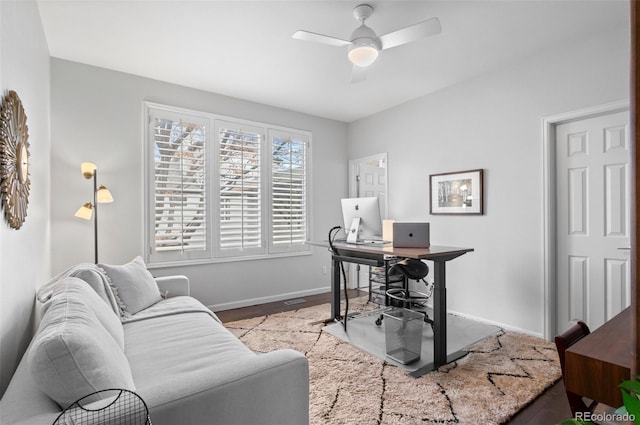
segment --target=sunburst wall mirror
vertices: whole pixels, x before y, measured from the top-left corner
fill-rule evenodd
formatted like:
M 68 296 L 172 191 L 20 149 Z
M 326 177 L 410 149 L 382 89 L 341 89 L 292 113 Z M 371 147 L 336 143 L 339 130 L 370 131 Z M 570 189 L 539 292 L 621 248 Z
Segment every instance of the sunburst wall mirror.
M 9 91 L 8 95 L 3 98 L 0 114 L 0 185 L 2 204 L 9 227 L 16 229 L 20 229 L 26 218 L 30 187 L 29 164 L 29 148 L 27 118 L 20 99 L 15 91 Z

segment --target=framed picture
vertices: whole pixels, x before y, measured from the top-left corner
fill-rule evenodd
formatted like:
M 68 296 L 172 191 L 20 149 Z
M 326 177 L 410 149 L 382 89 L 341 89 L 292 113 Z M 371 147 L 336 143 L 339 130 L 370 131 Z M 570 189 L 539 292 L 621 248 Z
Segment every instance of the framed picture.
M 430 191 L 430 214 L 472 214 L 479 215 L 483 214 L 483 169 L 471 170 L 430 175 L 429 183 Z

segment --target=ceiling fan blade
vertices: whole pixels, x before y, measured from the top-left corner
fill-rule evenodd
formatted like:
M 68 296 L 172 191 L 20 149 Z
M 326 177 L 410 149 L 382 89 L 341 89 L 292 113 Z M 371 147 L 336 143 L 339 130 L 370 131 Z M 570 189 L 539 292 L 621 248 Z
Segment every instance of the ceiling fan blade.
M 366 67 L 361 67 L 353 65 L 351 83 L 353 84 L 362 82 L 366 80 L 368 67 L 367 69 Z
M 441 32 L 441 26 L 439 18 L 435 17 L 407 27 L 387 34 L 380 37 L 383 50 L 409 43 Z
M 352 42 L 329 36 L 306 31 L 298 30 L 292 36 L 293 38 L 306 41 L 310 41 L 339 47 L 346 46 L 352 44 Z

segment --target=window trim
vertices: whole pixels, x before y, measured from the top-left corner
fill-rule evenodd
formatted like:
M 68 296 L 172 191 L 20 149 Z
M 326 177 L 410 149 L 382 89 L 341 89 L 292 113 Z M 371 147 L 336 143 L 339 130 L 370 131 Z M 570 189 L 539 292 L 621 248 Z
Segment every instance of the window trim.
M 168 267 L 290 257 L 311 255 L 311 247 L 307 242 L 312 239 L 311 231 L 313 227 L 312 204 L 312 133 L 309 131 L 232 117 L 152 102 L 143 101 L 143 171 L 144 175 L 143 198 L 143 244 L 145 260 L 149 268 Z M 207 218 L 207 250 L 203 258 L 171 258 L 153 253 L 154 224 L 150 221 L 154 210 L 153 183 L 155 174 L 151 140 L 152 135 L 153 113 L 159 111 L 167 115 L 186 115 L 208 120 L 206 141 L 209 145 L 205 152 L 206 158 L 206 171 L 208 186 L 206 195 L 208 211 Z M 264 248 L 263 252 L 255 251 L 233 255 L 220 256 L 219 237 L 219 169 L 216 162 L 219 157 L 220 145 L 217 132 L 220 122 L 228 122 L 262 129 L 261 168 L 261 188 L 264 195 L 261 201 L 262 217 L 262 236 Z M 288 133 L 306 138 L 305 166 L 306 180 L 306 242 L 295 249 L 273 249 L 271 225 L 271 204 L 272 200 L 271 187 L 271 132 Z

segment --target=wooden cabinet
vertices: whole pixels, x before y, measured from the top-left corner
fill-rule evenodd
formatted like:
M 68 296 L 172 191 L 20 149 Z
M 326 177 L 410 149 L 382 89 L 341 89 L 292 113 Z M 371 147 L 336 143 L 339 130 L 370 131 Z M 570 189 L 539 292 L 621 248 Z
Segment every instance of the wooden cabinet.
M 633 316 L 630 308 L 627 308 L 590 334 L 586 336 L 567 349 L 565 353 L 565 385 L 568 391 L 608 405 L 614 408 L 622 406 L 621 390 L 617 387 L 622 381 L 630 379 L 630 371 L 633 361 L 633 342 L 632 334 Z

